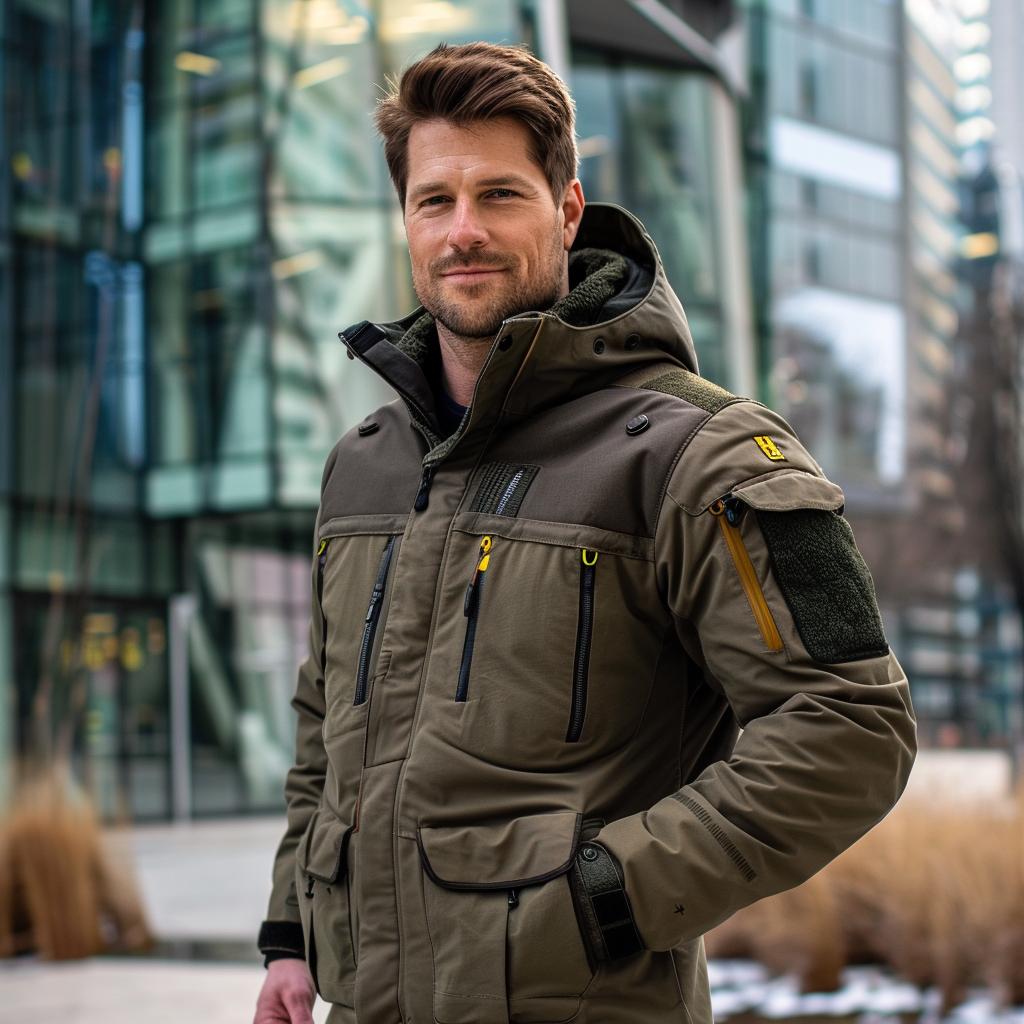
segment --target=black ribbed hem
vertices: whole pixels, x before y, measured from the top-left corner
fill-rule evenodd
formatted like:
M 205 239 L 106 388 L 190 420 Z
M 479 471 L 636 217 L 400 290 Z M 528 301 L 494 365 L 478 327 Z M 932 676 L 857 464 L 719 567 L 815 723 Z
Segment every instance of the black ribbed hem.
M 276 954 L 305 959 L 305 942 L 301 924 L 293 921 L 264 921 L 261 926 L 257 943 L 259 950 L 266 955 Z M 280 958 L 274 955 L 274 959 Z
M 305 957 L 300 954 L 288 951 L 278 950 L 273 950 L 266 953 L 264 959 L 264 968 L 268 967 L 271 962 L 284 959 L 296 959 L 305 961 Z

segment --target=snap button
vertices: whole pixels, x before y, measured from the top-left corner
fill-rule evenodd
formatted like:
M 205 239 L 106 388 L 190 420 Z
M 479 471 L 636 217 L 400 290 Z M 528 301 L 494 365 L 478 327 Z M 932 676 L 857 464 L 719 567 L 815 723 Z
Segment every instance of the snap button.
M 584 859 L 590 861 L 594 861 L 599 857 L 599 853 L 597 849 L 593 847 L 588 846 L 583 848 L 581 852 Z
M 498 349 L 502 351 L 507 351 L 511 346 L 514 339 L 512 334 L 506 334 L 498 341 Z
M 624 345 L 625 349 L 630 351 L 636 349 L 640 343 L 641 339 L 639 335 L 633 334 L 626 338 Z
M 357 429 L 359 436 L 368 436 L 376 433 L 379 429 L 379 424 L 374 421 L 360 424 Z
M 649 427 L 650 421 L 646 415 L 640 414 L 629 421 L 626 426 L 626 432 L 630 435 L 636 435 L 641 433 Z
M 594 352 L 599 355 L 603 353 L 605 349 L 605 341 L 601 338 L 599 338 L 594 341 L 593 348 Z

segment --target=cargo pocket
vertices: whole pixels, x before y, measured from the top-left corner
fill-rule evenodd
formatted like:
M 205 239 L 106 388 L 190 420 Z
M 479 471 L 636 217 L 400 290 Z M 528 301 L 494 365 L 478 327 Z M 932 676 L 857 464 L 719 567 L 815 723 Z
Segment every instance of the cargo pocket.
M 568 811 L 524 817 L 497 824 L 419 828 L 418 839 L 424 870 L 424 900 L 434 964 L 434 1016 L 438 1024 L 493 1024 L 566 1021 L 578 1012 L 582 994 L 593 978 L 577 923 L 566 875 L 571 866 L 579 838 L 581 815 Z
M 315 814 L 298 848 L 296 858 L 300 913 L 305 938 L 307 962 L 319 993 L 325 1001 L 353 1006 L 355 963 L 350 914 L 347 863 L 348 842 L 351 829 L 321 807 Z

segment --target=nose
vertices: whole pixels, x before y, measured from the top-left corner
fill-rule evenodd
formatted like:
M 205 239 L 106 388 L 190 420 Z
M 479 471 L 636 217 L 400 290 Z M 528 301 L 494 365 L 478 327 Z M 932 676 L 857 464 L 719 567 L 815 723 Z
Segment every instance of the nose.
M 453 215 L 448 234 L 448 244 L 457 250 L 466 251 L 484 246 L 488 240 L 488 234 L 482 223 L 474 204 L 469 198 L 459 196 L 454 205 Z

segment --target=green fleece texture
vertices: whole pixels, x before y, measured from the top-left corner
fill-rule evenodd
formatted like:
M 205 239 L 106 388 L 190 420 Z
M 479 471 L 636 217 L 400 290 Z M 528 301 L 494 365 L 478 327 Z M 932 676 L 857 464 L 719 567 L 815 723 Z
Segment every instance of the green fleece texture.
M 431 344 L 436 337 L 434 317 L 429 313 L 424 313 L 409 327 L 405 334 L 397 344 L 398 348 L 421 366 L 425 365 Z
M 599 322 L 601 309 L 622 287 L 628 275 L 628 266 L 624 257 L 610 250 L 587 248 L 571 253 L 569 259 L 570 280 L 571 292 L 552 306 L 550 312 L 572 327 L 587 327 Z
M 684 369 L 680 369 L 661 375 L 639 386 L 645 389 L 654 390 L 680 398 L 701 409 L 713 414 L 718 412 L 728 405 L 742 400 L 715 384 Z
M 770 553 L 773 572 L 792 614 L 801 639 L 812 659 L 827 665 L 888 656 L 889 649 L 876 603 L 871 575 L 857 548 L 850 526 L 842 516 L 830 511 L 806 509 L 781 512 L 755 510 L 758 523 Z

